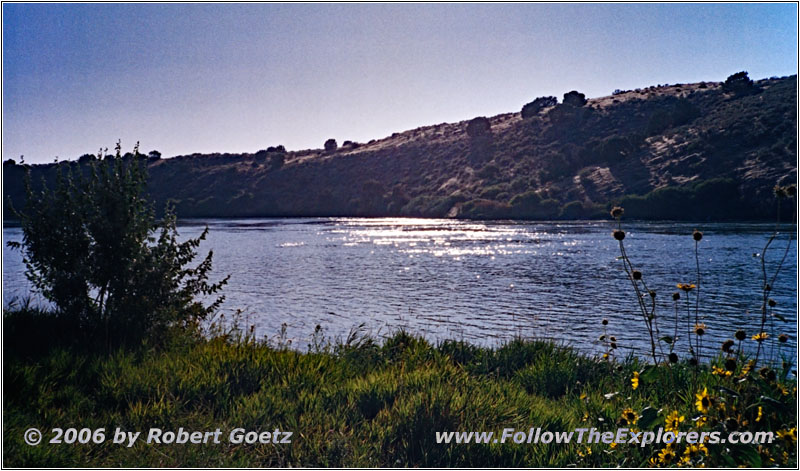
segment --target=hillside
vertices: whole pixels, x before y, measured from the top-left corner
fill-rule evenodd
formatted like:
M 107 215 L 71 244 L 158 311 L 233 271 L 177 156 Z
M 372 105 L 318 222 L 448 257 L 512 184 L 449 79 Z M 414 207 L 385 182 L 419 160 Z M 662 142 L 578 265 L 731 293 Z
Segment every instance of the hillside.
M 553 104 L 554 100 L 539 100 L 525 110 L 492 117 L 423 127 L 360 144 L 346 141 L 341 147 L 287 152 L 280 146 L 250 154 L 200 154 L 148 159 L 150 178 L 149 190 L 159 208 L 172 198 L 181 217 L 332 216 L 402 216 L 541 219 L 606 217 L 609 205 L 623 203 L 628 217 L 659 219 L 771 219 L 774 214 L 773 186 L 797 182 L 797 76 L 760 80 L 751 85 L 745 80 L 654 86 L 587 100 L 585 105 L 580 94 L 568 94 L 568 103 Z M 22 165 L 3 165 L 4 196 L 16 206 L 23 204 Z M 28 166 L 33 173 L 53 177 L 55 164 Z

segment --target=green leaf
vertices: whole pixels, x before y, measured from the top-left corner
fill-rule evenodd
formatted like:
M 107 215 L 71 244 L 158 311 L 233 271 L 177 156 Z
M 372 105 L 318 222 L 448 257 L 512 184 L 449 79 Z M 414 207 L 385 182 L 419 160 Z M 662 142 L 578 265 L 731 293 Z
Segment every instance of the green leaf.
M 653 407 L 648 406 L 640 411 L 640 418 L 638 424 L 639 428 L 646 430 L 650 428 L 655 423 L 658 418 L 659 410 L 654 409 Z

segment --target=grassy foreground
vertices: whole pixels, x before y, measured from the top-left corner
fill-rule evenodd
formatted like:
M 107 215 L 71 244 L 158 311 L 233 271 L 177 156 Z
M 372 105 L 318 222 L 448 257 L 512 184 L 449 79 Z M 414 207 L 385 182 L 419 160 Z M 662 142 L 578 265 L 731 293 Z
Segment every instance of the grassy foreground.
M 183 466 L 206 467 L 233 466 L 445 466 L 631 466 L 796 466 L 796 381 L 786 379 L 787 371 L 761 370 L 740 365 L 728 376 L 718 362 L 698 368 L 682 363 L 652 367 L 633 359 L 611 361 L 581 355 L 572 349 L 541 341 L 515 340 L 497 349 L 480 348 L 459 342 L 430 343 L 401 332 L 379 344 L 368 338 L 353 338 L 335 345 L 322 341 L 308 353 L 224 335 L 209 340 L 178 337 L 165 346 L 97 353 L 71 344 L 42 344 L 58 326 L 36 314 L 22 311 L 4 314 L 3 466 L 70 466 Z M 613 431 L 628 424 L 640 430 L 656 430 L 671 423 L 679 431 L 771 430 L 779 433 L 771 445 L 648 446 L 592 444 L 436 444 L 436 431 L 492 431 L 499 435 L 504 428 L 568 431 L 583 426 Z M 202 431 L 222 430 L 220 444 L 146 444 L 143 435 L 131 448 L 109 442 L 115 428 L 146 433 L 150 429 Z M 106 428 L 107 440 L 101 444 L 48 444 L 53 427 Z M 294 431 L 291 444 L 230 444 L 227 435 L 236 427 L 257 431 Z M 27 446 L 21 437 L 30 426 L 40 429 L 46 438 L 39 446 Z

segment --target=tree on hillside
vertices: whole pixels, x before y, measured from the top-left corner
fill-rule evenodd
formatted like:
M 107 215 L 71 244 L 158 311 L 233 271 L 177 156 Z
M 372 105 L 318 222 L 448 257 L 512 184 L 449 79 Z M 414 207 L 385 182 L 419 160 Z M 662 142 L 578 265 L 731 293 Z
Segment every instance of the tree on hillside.
M 576 107 L 582 107 L 586 105 L 587 101 L 584 94 L 573 90 L 567 93 L 565 93 L 562 102 L 565 105 Z
M 21 221 L 23 242 L 8 242 L 10 247 L 21 250 L 27 277 L 38 291 L 57 308 L 58 313 L 78 327 L 88 341 L 102 341 L 105 347 L 141 342 L 145 337 L 156 340 L 169 329 L 196 325 L 220 305 L 221 297 L 206 307 L 195 297 L 199 295 L 214 295 L 227 283 L 227 278 L 215 284 L 208 281 L 212 263 L 212 251 L 196 266 L 191 265 L 197 254 L 196 250 L 208 231 L 207 227 L 199 237 L 179 242 L 175 215 L 168 206 L 164 219 L 157 223 L 152 206 L 145 198 L 144 192 L 147 176 L 143 157 L 135 147 L 132 159 L 122 159 L 119 143 L 115 154 L 99 161 L 89 161 L 90 173 L 74 172 L 69 165 L 58 165 L 55 187 L 33 190 L 29 175 L 25 182 L 27 197 L 25 208 L 14 213 Z
M 750 93 L 755 90 L 754 82 L 750 79 L 746 71 L 743 71 L 736 73 L 729 76 L 722 85 L 722 89 L 727 92 L 732 92 L 738 95 L 742 95 Z
M 78 163 L 80 164 L 84 164 L 95 161 L 97 159 L 95 155 L 86 153 L 88 154 L 86 154 L 81 155 L 78 159 Z
M 543 97 L 538 97 L 533 101 L 523 106 L 521 113 L 522 118 L 525 119 L 533 117 L 537 115 L 543 109 L 557 105 L 557 98 L 552 96 L 545 96 Z
M 485 117 L 476 117 L 468 122 L 466 129 L 468 136 L 472 138 L 476 138 L 485 136 L 491 133 L 491 125 L 489 120 Z
M 326 140 L 324 144 L 324 148 L 326 152 L 334 152 L 338 149 L 338 145 L 335 139 L 331 138 L 331 139 Z

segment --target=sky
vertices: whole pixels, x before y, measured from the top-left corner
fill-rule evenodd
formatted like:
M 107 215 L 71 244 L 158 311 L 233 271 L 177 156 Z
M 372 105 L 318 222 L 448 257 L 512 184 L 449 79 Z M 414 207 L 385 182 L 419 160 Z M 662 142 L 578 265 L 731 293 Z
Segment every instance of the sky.
M 615 89 L 632 89 L 651 85 L 723 80 L 729 75 L 745 69 L 753 79 L 797 74 L 797 5 L 790 4 L 176 4 L 2 4 L 2 159 L 25 157 L 26 164 L 72 159 L 121 142 L 126 152 L 139 140 L 142 151 L 159 150 L 165 157 L 201 152 L 252 152 L 280 144 L 291 150 L 320 148 L 327 138 L 364 142 L 421 126 L 517 111 L 538 96 L 558 96 L 575 89 L 591 97 L 607 96 Z

